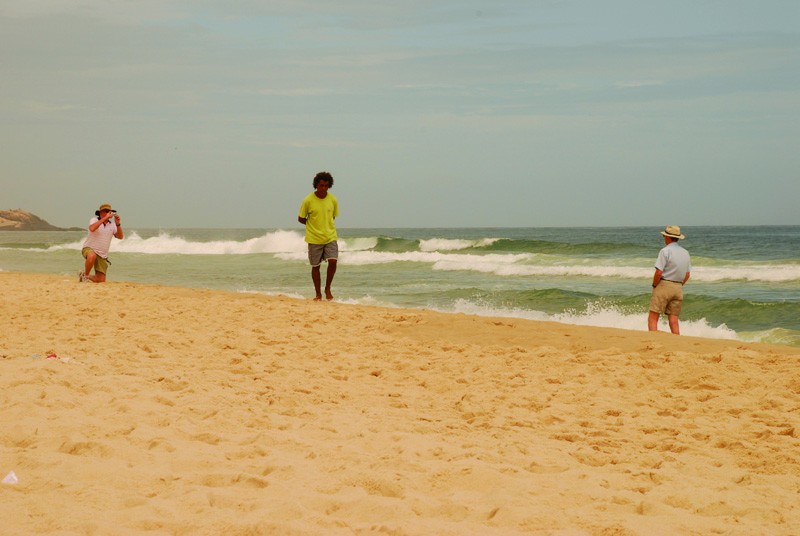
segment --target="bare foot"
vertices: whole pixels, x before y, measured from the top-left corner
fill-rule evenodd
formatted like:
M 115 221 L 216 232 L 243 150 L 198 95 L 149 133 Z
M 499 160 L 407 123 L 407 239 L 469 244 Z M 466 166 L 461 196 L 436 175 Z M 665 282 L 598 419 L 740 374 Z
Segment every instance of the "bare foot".
M 322 299 L 322 297 L 321 296 L 317 296 L 312 300 L 315 301 L 321 301 Z
M 329 301 L 333 301 L 334 298 L 332 294 L 329 290 L 326 290 L 326 299 Z

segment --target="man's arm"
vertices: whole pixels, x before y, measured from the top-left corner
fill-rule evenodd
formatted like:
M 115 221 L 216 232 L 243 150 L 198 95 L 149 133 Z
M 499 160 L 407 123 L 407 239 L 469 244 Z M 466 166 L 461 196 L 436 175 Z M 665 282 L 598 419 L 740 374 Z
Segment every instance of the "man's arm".
M 111 218 L 113 214 L 112 213 L 108 213 L 105 217 L 97 219 L 99 220 L 95 222 L 90 224 L 89 229 L 90 232 L 95 232 L 97 229 Z
M 309 213 L 308 202 L 307 198 L 302 201 L 298 211 L 298 222 L 304 225 L 306 225 L 308 219 Z
M 115 225 L 117 229 L 116 233 L 113 235 L 118 239 L 122 239 L 124 235 L 121 226 L 121 221 L 119 215 L 115 213 L 114 215 L 115 221 Z
M 654 288 L 657 286 L 661 279 L 663 274 L 663 270 L 656 269 L 653 277 L 652 286 Z
M 690 272 L 686 272 L 686 274 L 683 280 L 682 285 L 685 285 L 686 283 L 690 278 Z

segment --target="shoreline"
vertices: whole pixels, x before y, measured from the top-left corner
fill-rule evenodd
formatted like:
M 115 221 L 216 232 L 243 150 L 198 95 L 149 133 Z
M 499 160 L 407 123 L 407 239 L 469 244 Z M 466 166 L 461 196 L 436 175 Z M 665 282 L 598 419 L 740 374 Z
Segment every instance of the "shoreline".
M 337 298 L 346 303 L 405 307 L 490 316 L 555 321 L 568 324 L 646 330 L 653 257 L 650 231 L 637 227 L 624 232 L 558 232 L 535 228 L 523 231 L 439 232 L 356 232 L 341 261 L 349 266 L 337 279 Z M 716 227 L 706 236 L 697 235 L 697 253 L 709 262 L 707 273 L 700 266 L 692 276 L 681 327 L 683 335 L 800 346 L 798 269 L 791 244 L 800 228 L 763 237 L 757 232 L 744 241 L 732 240 L 731 232 Z M 139 235 L 129 228 L 130 235 L 114 246 L 113 280 L 302 296 L 308 296 L 309 284 L 302 236 L 296 231 L 231 232 L 219 229 L 200 232 L 153 231 Z M 3 268 L 14 271 L 73 274 L 81 241 L 62 242 L 56 235 L 47 233 L 29 243 L 11 237 Z M 397 280 L 397 289 L 383 282 Z M 660 329 L 667 330 L 665 317 Z M 719 247 L 732 241 L 731 248 Z
M 13 469 L 20 483 L 0 486 L 0 515 L 17 533 L 92 532 L 344 534 L 382 532 L 401 534 L 742 534 L 790 534 L 800 523 L 795 503 L 800 466 L 796 412 L 800 402 L 800 348 L 517 319 L 325 302 L 235 292 L 119 282 L 91 285 L 58 275 L 0 272 L 2 333 L 0 337 L 1 478 Z

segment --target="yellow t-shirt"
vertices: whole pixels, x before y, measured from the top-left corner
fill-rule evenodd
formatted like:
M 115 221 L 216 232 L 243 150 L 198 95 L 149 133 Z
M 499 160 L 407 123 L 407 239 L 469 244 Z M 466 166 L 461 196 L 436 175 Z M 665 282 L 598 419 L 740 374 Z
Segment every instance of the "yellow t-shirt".
M 339 215 L 338 208 L 338 202 L 334 194 L 328 193 L 325 198 L 321 199 L 313 192 L 302 201 L 299 212 L 299 217 L 307 219 L 305 226 L 306 230 L 305 241 L 310 244 L 326 244 L 334 241 L 338 239 L 336 229 L 334 223 L 334 219 Z

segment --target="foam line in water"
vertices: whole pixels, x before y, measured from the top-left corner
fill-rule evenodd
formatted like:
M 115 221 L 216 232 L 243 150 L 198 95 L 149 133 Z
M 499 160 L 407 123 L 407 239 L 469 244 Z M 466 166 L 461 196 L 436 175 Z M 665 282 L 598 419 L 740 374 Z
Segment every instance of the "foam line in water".
M 550 315 L 545 312 L 510 308 L 498 308 L 461 299 L 454 303 L 453 310 L 443 312 L 456 312 L 481 316 L 489 316 L 553 321 L 565 324 L 615 328 L 639 331 L 647 331 L 647 313 L 625 313 L 616 307 L 598 304 L 589 304 L 586 311 L 565 313 Z M 704 319 L 691 321 L 681 321 L 681 331 L 683 335 L 722 339 L 738 339 L 737 333 L 724 325 L 713 327 Z M 668 332 L 669 328 L 665 320 L 659 323 L 659 329 Z

